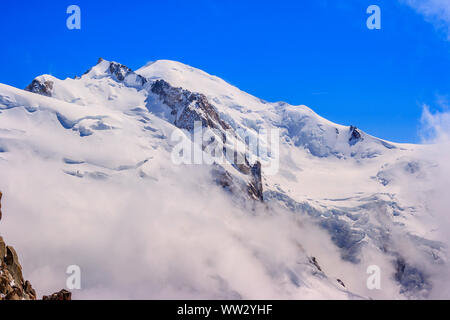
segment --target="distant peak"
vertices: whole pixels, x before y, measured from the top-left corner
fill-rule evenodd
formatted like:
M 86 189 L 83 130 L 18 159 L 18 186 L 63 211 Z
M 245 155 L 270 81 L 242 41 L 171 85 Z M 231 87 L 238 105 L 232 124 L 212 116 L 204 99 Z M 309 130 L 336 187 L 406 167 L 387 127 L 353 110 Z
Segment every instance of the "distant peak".
M 123 83 L 128 86 L 140 88 L 146 84 L 147 80 L 143 77 L 137 74 L 130 68 L 120 63 L 113 61 L 108 61 L 100 57 L 98 60 L 97 64 L 87 71 L 83 76 L 87 78 L 94 79 L 99 78 L 110 77 L 114 80 L 118 82 Z
M 110 62 L 109 65 L 108 71 L 110 74 L 115 76 L 119 81 L 123 81 L 128 74 L 134 73 L 131 69 L 124 65 L 114 62 Z
M 112 61 L 108 61 L 100 57 L 97 62 L 95 66 L 91 67 L 89 70 L 84 73 L 84 75 L 87 75 L 91 77 L 95 77 L 104 74 L 115 74 L 113 73 L 118 72 L 123 73 L 119 71 L 121 71 L 125 72 L 125 74 L 129 72 L 133 72 L 129 68 L 119 63 Z

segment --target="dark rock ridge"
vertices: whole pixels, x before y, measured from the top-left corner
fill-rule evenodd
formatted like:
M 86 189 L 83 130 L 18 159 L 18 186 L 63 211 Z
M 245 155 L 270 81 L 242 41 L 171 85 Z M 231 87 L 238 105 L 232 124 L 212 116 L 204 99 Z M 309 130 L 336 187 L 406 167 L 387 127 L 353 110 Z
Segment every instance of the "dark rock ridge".
M 232 129 L 226 122 L 222 121 L 215 107 L 210 103 L 205 95 L 198 93 L 194 93 L 184 89 L 172 87 L 170 84 L 163 80 L 157 80 L 152 85 L 150 91 L 158 96 L 162 103 L 168 106 L 172 111 L 171 115 L 175 116 L 174 124 L 178 127 L 190 131 L 194 129 L 194 123 L 197 121 L 202 122 L 202 127 L 207 127 L 212 129 L 227 130 Z
M 344 283 L 341 279 L 337 279 L 336 281 L 345 288 L 346 287 Z
M 24 89 L 27 91 L 45 96 L 51 97 L 54 83 L 52 81 L 40 79 L 35 79 Z
M 36 292 L 29 281 L 23 279 L 22 268 L 17 253 L 13 247 L 6 244 L 0 235 L 0 300 L 36 300 L 37 297 Z M 63 290 L 65 292 L 59 296 L 69 299 L 54 299 L 57 300 L 70 300 L 71 296 L 70 292 Z M 0 203 L 0 221 L 1 219 L 1 201 Z M 3 194 L 0 191 L 0 202 Z M 51 298 L 56 294 L 52 294 Z
M 109 68 L 109 73 L 115 76 L 118 81 L 124 81 L 126 76 L 132 73 L 133 71 L 129 68 L 123 65 L 119 64 L 120 63 L 111 62 Z
M 71 296 L 72 296 L 71 292 L 68 291 L 64 289 L 60 291 L 48 296 L 43 296 L 42 300 L 62 300 L 66 301 L 71 300 Z
M 148 82 L 147 79 L 137 74 L 131 69 L 126 66 L 116 62 L 109 62 L 109 66 L 106 71 L 114 80 L 118 82 L 122 82 L 126 85 L 139 89 L 143 89 L 144 85 Z M 103 58 L 99 58 L 97 65 L 105 61 Z M 88 74 L 92 69 L 91 67 L 85 74 Z
M 14 248 L 6 244 L 0 235 L 0 300 L 36 300 L 36 293 L 30 282 L 23 279 L 22 268 L 19 262 L 18 256 Z M 0 191 L 0 201 L 2 196 Z M 1 212 L 0 217 L 1 219 Z
M 161 103 L 167 106 L 171 109 L 171 114 L 174 118 L 173 122 L 178 128 L 187 130 L 193 132 L 195 122 L 201 122 L 204 128 L 216 129 L 220 131 L 225 144 L 227 135 L 225 131 L 231 132 L 233 128 L 221 119 L 215 107 L 210 103 L 205 95 L 191 92 L 182 88 L 176 88 L 172 86 L 164 80 L 157 80 L 152 85 L 150 91 L 157 96 Z M 261 162 L 256 162 L 252 167 L 249 163 L 246 157 L 241 155 L 240 158 L 235 151 L 230 160 L 236 169 L 245 175 L 249 176 L 249 181 L 246 188 L 248 196 L 254 200 L 263 201 L 263 192 Z M 241 184 L 233 179 L 231 175 L 223 168 L 221 170 L 216 167 L 213 171 L 214 178 L 219 185 L 234 193 L 238 190 L 242 190 Z M 238 158 L 244 159 L 243 163 L 239 163 Z
M 262 175 L 261 163 L 258 161 L 252 166 L 251 167 L 251 179 L 249 184 L 248 187 L 249 188 L 248 193 L 256 200 L 262 201 L 264 200 L 263 196 Z
M 256 164 L 252 166 L 249 170 L 251 173 L 250 177 L 249 182 L 242 181 L 236 178 L 232 175 L 224 168 L 216 163 L 210 173 L 215 183 L 222 187 L 226 190 L 239 197 L 244 196 L 245 200 L 251 199 L 257 201 L 263 202 L 264 201 L 261 171 L 261 165 L 258 161 Z
M 361 141 L 364 140 L 361 133 L 358 129 L 358 128 L 354 126 L 350 126 L 349 132 L 350 132 L 349 144 L 352 146 Z
M 319 272 L 323 272 L 323 271 L 318 263 L 317 259 L 315 258 L 317 257 L 311 257 L 310 259 L 309 257 L 309 262 L 316 267 L 316 268 Z
M 147 80 L 143 77 L 135 73 L 129 68 L 121 64 L 115 62 L 111 62 L 108 71 L 116 80 L 120 82 L 125 81 L 127 82 L 127 78 L 133 78 L 133 85 L 139 87 L 143 87 L 147 82 Z

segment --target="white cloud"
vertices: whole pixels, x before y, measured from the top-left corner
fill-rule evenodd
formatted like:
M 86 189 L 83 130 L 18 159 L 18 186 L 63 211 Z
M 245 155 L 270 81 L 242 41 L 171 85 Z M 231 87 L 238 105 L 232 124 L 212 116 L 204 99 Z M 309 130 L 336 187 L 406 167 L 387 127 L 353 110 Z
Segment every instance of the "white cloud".
M 426 205 L 430 213 L 439 223 L 439 228 L 436 232 L 439 239 L 447 244 L 447 248 L 450 248 L 450 214 L 449 216 L 450 199 L 447 194 L 450 187 L 450 112 L 446 107 L 447 102 L 441 99 L 440 104 L 443 110 L 432 112 L 428 106 L 424 105 L 421 120 L 421 126 L 422 142 L 429 144 L 423 148 L 421 158 L 426 159 L 435 164 L 435 170 L 430 171 L 430 184 L 426 193 L 427 203 Z M 441 299 L 450 296 L 450 270 L 446 265 L 442 265 L 437 269 L 433 271 L 433 289 L 430 298 L 436 298 Z
M 428 143 L 444 143 L 450 141 L 450 112 L 441 111 L 443 112 L 436 111 L 434 114 L 427 105 L 424 105 L 421 120 L 421 130 L 422 138 L 423 142 Z
M 424 16 L 426 20 L 434 25 L 437 29 L 445 32 L 448 40 L 450 40 L 450 1 L 446 0 L 401 0 L 402 3 L 406 3 L 420 14 Z
M 5 196 L 3 201 L 4 217 L 1 226 L 5 239 L 19 251 L 25 277 L 31 281 L 40 295 L 60 290 L 66 283 L 66 268 L 70 265 L 80 265 L 82 289 L 73 291 L 75 299 L 109 298 L 113 299 L 174 298 L 196 299 L 213 298 L 243 298 L 254 299 L 345 298 L 347 294 L 334 285 L 307 273 L 308 254 L 315 255 L 323 266 L 331 265 L 338 270 L 327 270 L 349 284 L 345 276 L 358 274 L 359 291 L 363 290 L 364 271 L 340 260 L 339 252 L 324 231 L 309 224 L 306 219 L 283 212 L 266 212 L 265 208 L 256 207 L 253 214 L 232 201 L 220 187 L 207 183 L 210 179 L 209 173 L 201 168 L 179 166 L 176 175 L 166 171 L 156 182 L 151 179 L 135 179 L 133 172 L 124 172 L 105 181 L 75 179 L 56 170 L 51 173 L 43 169 L 45 165 L 40 161 L 29 158 L 30 165 L 19 174 L 3 174 L 1 184 Z M 297 288 L 296 280 L 305 284 Z M 328 259 L 335 264 L 327 264 Z

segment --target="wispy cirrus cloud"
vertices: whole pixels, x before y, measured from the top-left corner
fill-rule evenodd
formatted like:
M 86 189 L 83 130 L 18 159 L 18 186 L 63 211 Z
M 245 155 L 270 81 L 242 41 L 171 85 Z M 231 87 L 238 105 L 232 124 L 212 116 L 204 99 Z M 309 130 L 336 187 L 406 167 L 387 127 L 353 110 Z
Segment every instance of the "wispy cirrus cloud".
M 450 38 L 450 0 L 400 0 L 400 2 L 407 4 L 420 14 L 423 15 L 426 20 L 431 23 L 439 30 L 445 32 L 448 41 Z

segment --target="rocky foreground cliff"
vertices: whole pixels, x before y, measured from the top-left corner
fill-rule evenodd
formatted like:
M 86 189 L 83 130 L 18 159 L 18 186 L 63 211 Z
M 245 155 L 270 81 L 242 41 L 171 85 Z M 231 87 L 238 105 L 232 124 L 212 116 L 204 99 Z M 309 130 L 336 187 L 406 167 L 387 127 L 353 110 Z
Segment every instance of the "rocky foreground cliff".
M 24 280 L 21 267 L 17 253 L 13 247 L 7 245 L 0 235 L 0 300 L 36 300 L 36 292 L 29 281 Z M 0 220 L 2 216 L 1 211 L 1 204 L 0 207 Z M 0 192 L 0 202 L 2 197 Z
M 24 279 L 22 271 L 22 267 L 19 261 L 18 254 L 12 246 L 7 245 L 0 234 L 0 300 L 36 300 L 37 296 L 36 292 L 29 281 Z M 71 300 L 71 293 L 65 290 L 61 290 L 60 292 L 52 294 L 53 295 L 43 297 L 44 300 Z M 2 217 L 1 204 L 2 194 L 0 191 L 0 221 Z

